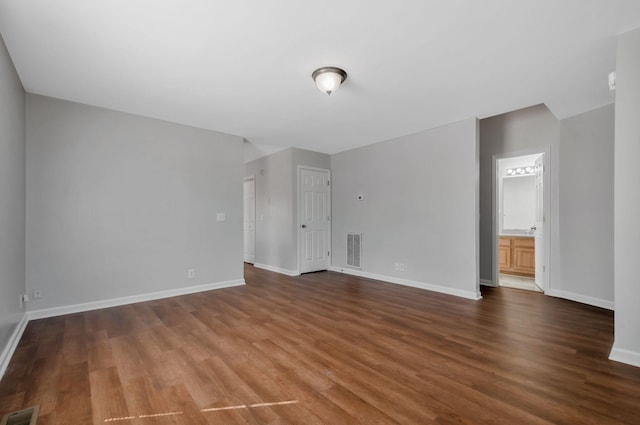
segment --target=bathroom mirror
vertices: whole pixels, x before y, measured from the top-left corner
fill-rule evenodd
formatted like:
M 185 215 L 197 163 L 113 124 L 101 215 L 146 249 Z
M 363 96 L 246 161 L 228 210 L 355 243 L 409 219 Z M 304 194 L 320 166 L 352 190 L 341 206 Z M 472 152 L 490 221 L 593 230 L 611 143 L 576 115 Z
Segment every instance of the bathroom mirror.
M 529 231 L 531 227 L 535 224 L 535 175 L 529 175 L 527 176 L 507 177 L 503 179 L 502 192 L 502 211 L 503 215 L 502 226 L 502 232 L 517 231 Z

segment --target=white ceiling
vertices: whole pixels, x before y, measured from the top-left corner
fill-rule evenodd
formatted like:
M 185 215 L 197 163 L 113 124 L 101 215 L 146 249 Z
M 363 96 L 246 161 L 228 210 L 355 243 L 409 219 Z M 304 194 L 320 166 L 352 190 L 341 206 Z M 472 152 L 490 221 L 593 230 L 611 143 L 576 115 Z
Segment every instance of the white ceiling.
M 544 102 L 559 119 L 611 103 L 606 74 L 614 69 L 616 35 L 640 26 L 640 0 L 397 0 L 393 1 L 347 0 L 302 1 L 298 0 L 55 0 L 0 0 L 0 29 L 27 92 L 75 101 L 244 136 L 251 143 L 296 147 L 332 153 L 476 116 L 481 118 Z M 309 75 L 320 66 L 340 66 L 350 74 L 344 86 L 330 97 L 318 92 Z

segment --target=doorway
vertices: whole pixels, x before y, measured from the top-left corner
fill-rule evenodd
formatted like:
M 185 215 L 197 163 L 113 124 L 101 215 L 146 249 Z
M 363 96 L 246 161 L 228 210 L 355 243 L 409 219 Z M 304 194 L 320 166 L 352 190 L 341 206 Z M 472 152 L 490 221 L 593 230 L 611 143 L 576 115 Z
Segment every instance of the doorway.
M 299 214 L 299 263 L 300 273 L 305 273 L 329 269 L 330 249 L 330 170 L 303 167 L 298 167 L 298 184 L 299 190 L 298 194 Z
M 251 176 L 244 179 L 243 188 L 244 211 L 243 215 L 244 229 L 244 262 L 254 264 L 255 262 L 255 176 Z
M 548 259 L 548 240 L 549 236 L 547 219 L 549 207 L 548 196 L 548 172 L 545 163 L 548 159 L 548 153 L 538 152 L 532 154 L 495 158 L 495 185 L 494 230 L 495 250 L 494 263 L 494 282 L 499 286 L 542 292 L 548 289 L 547 269 Z

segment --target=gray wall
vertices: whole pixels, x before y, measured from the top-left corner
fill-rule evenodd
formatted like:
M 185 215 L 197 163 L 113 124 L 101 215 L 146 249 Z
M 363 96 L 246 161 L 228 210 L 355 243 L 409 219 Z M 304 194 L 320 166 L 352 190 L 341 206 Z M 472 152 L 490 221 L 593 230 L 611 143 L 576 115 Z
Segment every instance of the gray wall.
M 460 122 L 337 154 L 331 157 L 332 179 L 332 266 L 346 268 L 346 232 L 362 233 L 362 272 L 448 288 L 468 296 L 476 296 L 477 289 L 477 120 L 469 119 Z M 405 271 L 395 271 L 395 262 L 405 263 Z M 364 195 L 363 201 L 356 200 L 359 193 Z
M 255 263 L 280 269 L 293 273 L 296 269 L 294 246 L 294 237 L 292 233 L 293 211 L 293 191 L 292 148 L 264 157 L 260 158 L 245 165 L 245 176 L 255 175 L 256 214 L 255 243 Z
M 553 114 L 543 105 L 540 105 L 481 120 L 480 125 L 480 177 L 479 181 L 480 189 L 480 279 L 492 281 L 493 248 L 492 243 L 492 199 L 493 183 L 492 178 L 493 156 L 504 154 L 525 154 L 543 152 L 546 148 L 551 150 L 551 181 L 557 181 L 555 174 L 558 169 L 559 123 Z M 555 267 L 553 254 L 558 252 L 557 227 L 558 190 L 557 185 L 551 188 L 551 206 L 552 226 L 550 230 L 552 237 L 551 243 L 552 261 L 550 269 L 550 280 L 554 280 Z
M 24 314 L 19 302 L 20 296 L 25 290 L 25 99 L 24 91 L 2 39 L 0 37 L 0 354 L 4 351 L 17 324 Z
M 245 177 L 255 175 L 256 195 L 256 238 L 255 263 L 261 266 L 266 266 L 288 273 L 294 274 L 299 271 L 298 258 L 298 199 L 297 172 L 298 166 L 306 166 L 326 169 L 330 169 L 330 157 L 325 154 L 294 148 L 289 148 L 283 151 L 254 160 L 245 165 Z
M 560 279 L 554 287 L 569 293 L 580 294 L 594 298 L 613 302 L 614 297 L 613 278 L 613 230 L 614 122 L 614 106 L 611 105 L 561 121 L 560 133 L 560 179 L 559 183 L 560 219 L 560 256 L 562 260 Z
M 622 35 L 618 39 L 616 72 L 617 76 L 615 132 L 615 229 L 614 233 L 615 241 L 615 342 L 611 358 L 640 366 L 640 310 L 638 306 L 640 291 L 638 264 L 640 257 L 640 227 L 637 222 L 640 215 L 640 170 L 638 163 L 640 156 L 640 122 L 638 112 L 640 108 L 640 28 Z
M 612 104 L 559 122 L 543 104 L 483 120 L 480 123 L 480 237 L 481 279 L 492 280 L 492 155 L 540 151 L 549 148 L 551 155 L 551 206 L 550 237 L 549 294 L 598 305 L 610 307 L 613 301 L 613 200 L 612 195 L 614 162 L 613 164 L 614 110 Z
M 242 173 L 243 157 L 242 138 L 99 108 L 27 94 L 27 258 L 26 277 L 28 289 L 43 288 L 43 299 L 30 303 L 29 310 L 70 305 L 232 280 L 242 279 Z M 226 222 L 216 222 L 217 212 L 226 212 Z M 196 268 L 196 279 L 187 279 L 188 268 Z

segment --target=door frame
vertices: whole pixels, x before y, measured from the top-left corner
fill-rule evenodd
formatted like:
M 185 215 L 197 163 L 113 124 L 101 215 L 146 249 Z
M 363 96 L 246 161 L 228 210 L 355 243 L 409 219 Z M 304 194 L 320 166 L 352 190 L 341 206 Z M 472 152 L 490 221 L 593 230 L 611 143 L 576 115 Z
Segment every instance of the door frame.
M 253 194 L 254 192 L 253 200 L 254 222 L 254 230 L 253 247 L 254 265 L 256 261 L 256 238 L 257 228 L 256 205 L 256 182 L 255 175 L 244 176 L 243 183 L 243 204 L 244 202 L 244 183 L 251 181 L 253 182 Z M 244 226 L 245 221 L 244 212 L 244 204 L 243 207 L 243 241 L 244 241 Z M 246 262 L 244 256 L 245 250 L 244 246 L 244 242 L 243 243 L 243 262 Z
M 551 151 L 549 146 L 538 148 L 534 148 L 518 151 L 506 153 L 496 154 L 492 156 L 492 247 L 493 251 L 492 266 L 492 284 L 499 287 L 499 240 L 498 236 L 499 222 L 498 212 L 499 210 L 498 187 L 499 183 L 498 178 L 498 164 L 499 160 L 523 156 L 538 154 L 544 154 L 543 160 L 544 172 L 543 178 L 544 192 L 543 196 L 544 226 L 543 239 L 544 237 L 544 247 L 545 269 L 543 283 L 543 290 L 546 295 L 551 290 L 550 267 L 550 261 L 551 235 L 550 230 L 552 221 L 551 210 Z
M 331 235 L 332 229 L 332 218 L 331 199 L 332 191 L 331 170 L 329 169 L 315 167 L 302 165 L 297 165 L 297 181 L 296 194 L 297 202 L 294 204 L 297 212 L 296 217 L 296 225 L 297 233 L 296 237 L 297 245 L 297 268 L 296 273 L 301 275 L 301 257 L 302 243 L 301 218 L 302 210 L 301 206 L 302 198 L 300 191 L 301 191 L 301 171 L 304 170 L 323 172 L 327 173 L 327 177 L 329 182 L 328 189 L 328 206 L 329 216 L 327 238 L 328 238 L 327 245 L 329 250 L 329 254 L 327 258 L 328 263 L 327 268 L 328 270 L 332 264 L 332 256 L 333 252 L 331 243 L 332 239 Z

